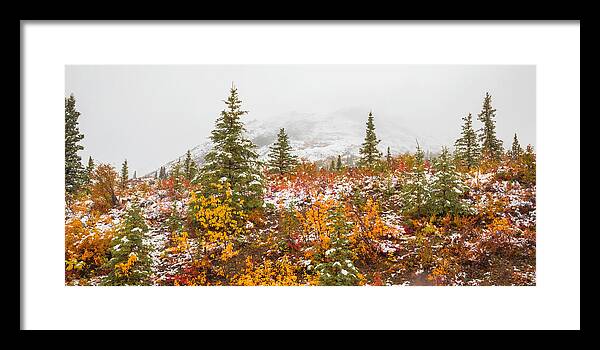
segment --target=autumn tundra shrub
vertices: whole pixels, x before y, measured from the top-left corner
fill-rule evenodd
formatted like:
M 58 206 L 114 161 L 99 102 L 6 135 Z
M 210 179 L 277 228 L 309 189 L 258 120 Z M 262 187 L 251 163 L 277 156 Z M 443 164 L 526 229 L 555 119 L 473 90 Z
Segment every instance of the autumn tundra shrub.
M 321 254 L 330 247 L 330 234 L 335 230 L 329 221 L 330 215 L 330 210 L 337 206 L 336 200 L 330 198 L 326 199 L 322 196 L 318 196 L 314 202 L 303 211 L 296 211 L 296 217 L 302 229 L 302 233 L 300 239 L 302 245 L 306 247 L 304 250 L 306 258 Z
M 118 174 L 112 166 L 108 164 L 99 164 L 92 173 L 91 194 L 91 200 L 94 202 L 93 209 L 101 213 L 106 213 L 110 209 L 117 205 L 117 196 L 116 194 L 118 182 Z
M 284 256 L 274 261 L 264 258 L 258 264 L 250 255 L 246 259 L 246 264 L 244 269 L 239 275 L 235 275 L 233 279 L 233 284 L 243 286 L 290 286 L 299 285 L 298 273 L 299 267 L 292 262 L 288 256 Z
M 536 173 L 535 154 L 530 150 L 529 150 L 513 158 L 506 157 L 501 165 L 496 170 L 495 179 L 507 181 L 517 181 L 521 184 L 528 187 L 535 186 L 536 180 Z
M 65 225 L 65 267 L 67 280 L 71 280 L 75 278 L 85 278 L 94 276 L 106 262 L 109 257 L 109 250 L 112 239 L 115 233 L 113 229 L 101 230 L 95 226 L 100 220 L 98 215 L 94 215 L 83 222 L 78 218 L 73 218 L 68 220 Z
M 350 212 L 354 225 L 349 239 L 353 250 L 361 260 L 366 263 L 370 263 L 379 256 L 381 252 L 380 243 L 382 239 L 393 233 L 392 229 L 386 225 L 382 219 L 379 204 L 374 200 L 369 198 L 362 207 L 351 207 Z
M 207 197 L 192 191 L 190 200 L 189 211 L 193 228 L 199 239 L 199 248 L 198 252 L 200 261 L 204 262 L 202 266 L 208 279 L 215 278 L 225 282 L 227 278 L 225 268 L 229 260 L 239 254 L 237 247 L 247 233 L 247 216 L 244 211 L 236 209 L 231 189 L 226 181 L 219 189 L 223 195 L 214 194 Z

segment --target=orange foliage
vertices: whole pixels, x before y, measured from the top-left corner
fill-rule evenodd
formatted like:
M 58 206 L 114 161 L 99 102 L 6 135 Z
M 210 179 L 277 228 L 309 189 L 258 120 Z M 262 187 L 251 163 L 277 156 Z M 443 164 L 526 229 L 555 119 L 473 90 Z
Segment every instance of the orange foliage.
M 117 186 L 117 180 L 118 174 L 110 164 L 100 164 L 95 169 L 92 176 L 91 194 L 91 198 L 94 204 L 93 206 L 95 210 L 101 213 L 104 213 L 117 204 L 116 190 Z
M 308 254 L 313 254 L 327 250 L 330 246 L 330 235 L 334 230 L 334 228 L 330 222 L 329 218 L 331 209 L 337 205 L 336 201 L 332 199 L 325 199 L 320 195 L 317 199 L 304 213 L 296 212 L 296 216 L 302 228 L 303 235 L 302 240 L 305 242 L 312 242 L 314 249 L 308 250 Z
M 65 225 L 65 258 L 67 277 L 81 277 L 101 267 L 107 260 L 111 241 L 115 234 L 115 230 L 110 230 L 102 231 L 95 227 L 96 223 L 100 221 L 97 215 L 87 220 L 85 225 L 77 218 L 69 220 Z
M 244 286 L 289 286 L 298 285 L 298 280 L 297 275 L 298 267 L 291 263 L 288 257 L 284 256 L 274 262 L 268 259 L 264 259 L 260 265 L 257 265 L 253 262 L 252 257 L 248 256 L 246 260 L 246 265 L 245 269 L 241 274 L 234 277 L 234 284 Z
M 376 257 L 380 249 L 378 245 L 382 238 L 392 234 L 392 229 L 385 224 L 381 218 L 379 205 L 369 197 L 361 211 L 355 209 L 353 213 L 356 224 L 350 237 L 350 241 L 355 251 L 363 260 L 368 261 Z

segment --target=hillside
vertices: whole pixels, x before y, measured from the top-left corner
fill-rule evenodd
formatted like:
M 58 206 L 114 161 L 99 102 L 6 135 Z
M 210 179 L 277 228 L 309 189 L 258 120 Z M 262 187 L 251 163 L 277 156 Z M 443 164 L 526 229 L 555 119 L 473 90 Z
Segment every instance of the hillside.
M 275 141 L 276 135 L 280 128 L 285 128 L 296 156 L 307 161 L 316 162 L 320 165 L 327 164 L 331 159 L 341 155 L 345 164 L 353 165 L 361 145 L 364 140 L 364 131 L 367 114 L 351 109 L 328 114 L 305 113 L 291 112 L 287 114 L 258 119 L 249 117 L 246 123 L 247 137 L 258 147 L 257 151 L 261 160 L 266 160 L 270 145 Z M 393 155 L 416 150 L 417 140 L 422 149 L 433 153 L 440 150 L 441 144 L 431 137 L 416 134 L 405 126 L 394 120 L 377 120 L 377 133 L 381 141 L 378 147 L 385 155 L 388 146 Z M 205 154 L 210 150 L 211 144 L 210 139 L 190 148 L 193 158 L 198 164 L 202 164 Z M 185 152 L 178 157 L 168 161 L 162 165 L 168 170 L 179 159 L 184 160 Z M 145 175 L 150 176 L 160 169 L 156 169 Z

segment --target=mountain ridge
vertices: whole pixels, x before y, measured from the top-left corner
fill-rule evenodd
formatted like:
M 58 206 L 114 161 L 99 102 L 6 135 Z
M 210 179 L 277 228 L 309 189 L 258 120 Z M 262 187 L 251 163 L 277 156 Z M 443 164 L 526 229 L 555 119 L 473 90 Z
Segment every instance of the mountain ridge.
M 261 119 L 253 118 L 245 122 L 246 136 L 257 146 L 256 150 L 260 160 L 266 160 L 268 155 L 269 147 L 275 140 L 280 128 L 285 128 L 293 149 L 292 153 L 305 160 L 325 164 L 340 154 L 345 164 L 352 164 L 358 155 L 361 144 L 364 140 L 367 117 L 365 112 L 364 118 L 358 118 L 356 112 L 352 113 L 351 109 L 346 109 L 327 114 L 323 114 L 293 111 Z M 417 141 L 424 151 L 437 152 L 441 147 L 441 143 L 429 136 L 418 136 L 407 127 L 392 119 L 377 120 L 375 115 L 375 131 L 380 142 L 378 148 L 385 156 L 388 146 L 392 155 L 416 150 Z M 202 164 L 204 157 L 213 144 L 208 138 L 203 142 L 190 148 L 191 156 L 198 164 Z M 185 151 L 182 155 L 161 165 L 168 171 L 180 158 L 183 162 Z M 151 176 L 161 168 L 159 167 L 144 176 Z

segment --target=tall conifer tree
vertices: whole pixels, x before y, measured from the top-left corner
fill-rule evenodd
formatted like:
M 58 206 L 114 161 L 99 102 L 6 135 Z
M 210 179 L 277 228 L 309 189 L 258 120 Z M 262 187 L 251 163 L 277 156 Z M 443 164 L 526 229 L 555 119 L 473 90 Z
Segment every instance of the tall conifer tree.
M 76 101 L 74 95 L 72 94 L 67 98 L 65 98 L 65 189 L 67 194 L 72 194 L 78 191 L 85 181 L 85 174 L 78 151 L 83 150 L 83 146 L 78 143 L 85 137 L 79 132 L 78 119 L 81 113 L 76 110 Z
M 359 151 L 360 157 L 358 164 L 362 166 L 371 167 L 381 160 L 382 154 L 377 148 L 378 143 L 379 144 L 380 140 L 378 140 L 375 133 L 375 129 L 372 112 L 369 112 L 368 119 L 366 125 L 366 133 L 365 140 L 362 145 Z
M 184 161 L 184 175 L 186 179 L 186 180 L 190 181 L 194 180 L 197 174 L 198 170 L 195 162 L 191 155 L 191 151 L 189 149 L 186 154 L 186 157 Z
M 484 99 L 482 111 L 478 114 L 478 118 L 483 124 L 480 136 L 482 152 L 484 158 L 497 161 L 501 158 L 503 151 L 502 141 L 497 138 L 495 127 L 495 114 L 496 110 L 492 106 L 491 94 L 487 93 Z
M 426 172 L 425 166 L 424 153 L 418 145 L 414 158 L 414 162 L 412 168 L 408 173 L 408 177 L 401 191 L 401 196 L 403 199 L 403 203 L 402 208 L 404 215 L 409 216 L 419 217 L 428 213 L 428 205 L 430 201 L 429 183 Z
M 277 136 L 276 142 L 270 147 L 268 163 L 269 169 L 272 172 L 280 174 L 284 174 L 288 173 L 298 164 L 297 157 L 291 153 L 292 149 L 289 143 L 288 137 L 283 127 L 281 128 Z
M 169 177 L 170 177 L 173 182 L 173 186 L 174 190 L 178 192 L 182 190 L 183 186 L 181 181 L 182 175 L 182 168 L 181 159 L 179 158 L 177 162 L 172 166 Z
M 518 140 L 517 135 L 515 132 L 512 145 L 511 150 L 509 153 L 511 158 L 514 160 L 518 159 L 523 153 L 523 150 Z
M 240 209 L 250 209 L 262 206 L 262 196 L 264 189 L 261 167 L 255 145 L 246 137 L 244 125 L 241 117 L 249 113 L 241 109 L 241 105 L 236 86 L 231 86 L 230 95 L 225 102 L 226 107 L 216 121 L 215 127 L 211 133 L 212 149 L 205 155 L 205 162 L 201 171 L 203 188 L 207 194 L 224 194 L 218 185 L 228 182 L 231 188 L 234 203 L 239 204 Z
M 433 163 L 435 171 L 430 188 L 430 203 L 428 206 L 434 214 L 441 215 L 451 214 L 456 215 L 463 213 L 467 209 L 461 197 L 467 189 L 462 180 L 460 175 L 456 170 L 451 158 L 450 154 L 447 148 L 443 147 L 439 156 L 435 158 Z
M 129 177 L 128 168 L 128 164 L 126 158 L 122 165 L 121 171 L 121 175 L 120 180 L 121 189 L 126 189 L 127 184 Z
M 93 173 L 95 166 L 94 162 L 91 156 L 89 156 L 88 163 L 88 164 L 85 170 L 85 174 L 86 182 L 88 185 L 91 184 L 93 176 Z
M 455 152 L 460 164 L 464 166 L 469 170 L 477 166 L 480 154 L 480 148 L 476 133 L 472 126 L 472 116 L 470 112 L 467 116 L 462 118 L 464 122 L 460 138 L 455 141 Z
M 390 166 L 392 162 L 392 158 L 390 150 L 390 148 L 388 145 L 387 150 L 386 157 L 386 161 L 388 165 L 389 166 Z
M 341 159 L 341 155 L 338 155 L 337 159 L 336 168 L 337 171 L 341 171 L 343 167 L 342 161 Z

